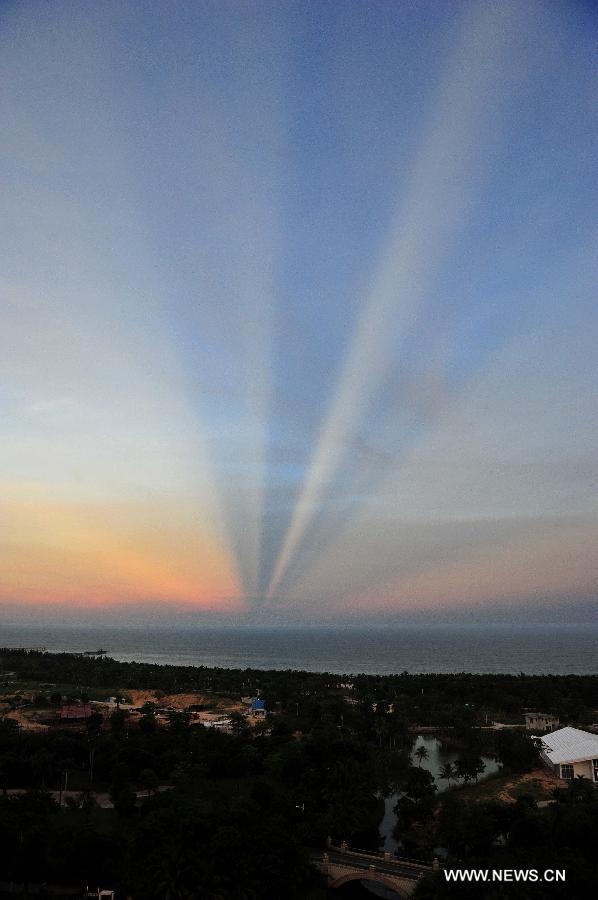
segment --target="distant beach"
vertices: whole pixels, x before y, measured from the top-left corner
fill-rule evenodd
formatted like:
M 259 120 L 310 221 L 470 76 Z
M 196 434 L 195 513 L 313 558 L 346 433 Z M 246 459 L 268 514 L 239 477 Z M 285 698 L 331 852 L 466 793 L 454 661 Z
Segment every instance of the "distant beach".
M 229 668 L 284 669 L 374 674 L 439 672 L 558 674 L 593 674 L 598 672 L 598 624 L 492 625 L 413 625 L 364 627 L 294 627 L 284 628 L 234 627 L 85 625 L 0 625 L 0 646 L 43 646 L 54 652 L 84 652 L 104 648 L 116 660 Z

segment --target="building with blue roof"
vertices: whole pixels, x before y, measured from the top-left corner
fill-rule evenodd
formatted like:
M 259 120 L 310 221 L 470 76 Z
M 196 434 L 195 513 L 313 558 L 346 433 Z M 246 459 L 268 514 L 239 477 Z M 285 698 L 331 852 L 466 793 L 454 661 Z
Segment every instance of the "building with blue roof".
M 251 714 L 258 716 L 265 716 L 266 712 L 266 707 L 264 702 L 261 698 L 257 697 L 252 699 L 250 709 Z

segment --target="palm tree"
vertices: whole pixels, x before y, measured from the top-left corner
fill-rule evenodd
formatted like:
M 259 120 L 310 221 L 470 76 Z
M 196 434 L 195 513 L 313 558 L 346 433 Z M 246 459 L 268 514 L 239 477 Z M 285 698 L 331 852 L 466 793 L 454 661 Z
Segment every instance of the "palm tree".
M 422 761 L 429 758 L 429 753 L 427 749 L 424 745 L 420 745 L 415 751 L 415 755 L 419 761 L 418 765 L 421 767 Z
M 439 776 L 442 780 L 447 780 L 450 787 L 451 780 L 455 777 L 456 773 L 454 768 L 451 762 L 449 762 L 443 766 L 440 771 Z
M 465 782 L 471 781 L 471 776 L 469 770 L 466 759 L 461 758 L 456 760 L 455 765 L 455 774 L 457 778 L 461 778 Z
M 478 776 L 483 774 L 486 768 L 486 765 L 480 757 L 476 757 L 473 761 L 472 765 L 472 769 L 474 776 L 476 784 L 478 783 Z
M 148 797 L 157 790 L 159 784 L 159 780 L 154 770 L 148 768 L 141 771 L 140 776 L 140 781 L 146 789 Z

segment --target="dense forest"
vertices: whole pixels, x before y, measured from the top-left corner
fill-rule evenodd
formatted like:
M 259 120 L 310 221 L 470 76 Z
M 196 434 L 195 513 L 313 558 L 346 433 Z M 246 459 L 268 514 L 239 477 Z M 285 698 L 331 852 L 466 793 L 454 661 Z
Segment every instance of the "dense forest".
M 598 702 L 598 675 L 572 675 L 424 674 L 369 675 L 357 674 L 336 675 L 289 670 L 277 671 L 227 669 L 121 662 L 109 658 L 0 649 L 0 667 L 13 671 L 23 680 L 75 685 L 102 690 L 136 688 L 158 689 L 167 693 L 192 690 L 231 694 L 261 693 L 268 700 L 292 709 L 294 704 L 312 697 L 333 699 L 336 693 L 347 693 L 343 685 L 350 684 L 353 697 L 400 703 L 404 715 L 422 725 L 453 725 L 456 710 L 474 709 L 481 725 L 485 713 L 504 718 L 519 716 L 524 708 L 549 710 L 559 715 L 562 721 L 591 722 Z
M 538 766 L 538 747 L 524 730 L 486 728 L 492 720 L 520 721 L 525 708 L 540 708 L 578 725 L 592 720 L 598 695 L 598 678 L 592 676 L 398 675 L 385 677 L 158 666 L 71 655 L 3 650 L 0 654 L 3 712 L 0 722 L 0 891 L 25 896 L 35 885 L 110 886 L 118 899 L 185 900 L 192 898 L 323 898 L 328 896 L 323 879 L 310 863 L 310 852 L 345 840 L 350 846 L 378 850 L 383 795 L 397 795 L 397 831 L 403 853 L 429 864 L 441 848 L 446 865 L 543 866 L 546 861 L 568 867 L 568 882 L 551 888 L 550 897 L 580 897 L 597 881 L 598 869 L 590 846 L 598 824 L 598 796 L 592 784 L 574 782 L 544 807 L 524 793 L 511 803 L 475 794 L 482 754 L 494 757 L 513 778 Z M 160 695 L 196 691 L 209 704 L 224 696 L 239 700 L 259 694 L 269 713 L 256 723 L 240 712 L 231 712 L 226 732 L 196 723 L 189 711 L 170 709 L 158 717 Z M 118 700 L 108 714 L 95 711 L 81 724 L 32 730 L 20 727 L 17 712 L 30 705 L 84 704 L 110 695 Z M 444 792 L 412 753 L 415 727 L 436 726 L 460 756 Z M 421 881 L 417 897 L 547 897 L 546 886 L 503 885 L 493 889 L 446 884 L 438 874 Z M 121 704 L 134 688 L 154 691 L 156 702 L 145 702 L 134 718 Z

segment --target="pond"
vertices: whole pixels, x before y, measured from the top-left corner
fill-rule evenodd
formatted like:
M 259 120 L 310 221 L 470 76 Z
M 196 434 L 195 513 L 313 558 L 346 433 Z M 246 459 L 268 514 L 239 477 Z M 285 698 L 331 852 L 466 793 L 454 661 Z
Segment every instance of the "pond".
M 444 792 L 448 787 L 447 781 L 440 778 L 440 772 L 443 766 L 449 763 L 454 763 L 463 753 L 456 750 L 443 749 L 441 741 L 434 735 L 417 735 L 410 754 L 413 763 L 419 766 L 420 762 L 415 755 L 416 750 L 423 745 L 428 752 L 428 758 L 421 760 L 421 768 L 429 771 L 434 777 L 439 793 Z M 397 819 L 394 807 L 400 795 L 392 794 L 384 798 L 385 806 L 384 816 L 379 826 L 380 833 L 384 840 L 383 849 L 394 853 L 399 846 L 393 834 Z M 500 767 L 497 761 L 493 758 L 485 756 L 480 756 L 486 767 L 479 781 L 498 771 Z

